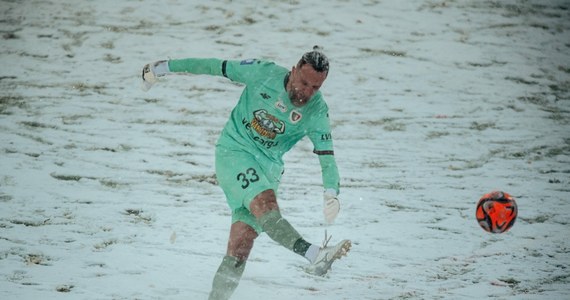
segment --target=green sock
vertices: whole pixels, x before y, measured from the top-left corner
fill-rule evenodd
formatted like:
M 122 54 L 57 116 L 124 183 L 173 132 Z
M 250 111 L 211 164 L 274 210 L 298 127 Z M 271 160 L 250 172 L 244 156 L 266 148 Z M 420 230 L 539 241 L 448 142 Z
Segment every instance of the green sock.
M 293 251 L 298 254 L 305 256 L 307 252 L 311 246 L 312 245 L 303 239 L 301 238 L 295 242 Z
M 238 285 L 241 277 L 245 268 L 246 261 L 239 261 L 236 257 L 230 256 L 225 256 L 214 277 L 212 285 L 212 290 L 209 296 L 209 300 L 224 300 L 229 299 Z
M 260 217 L 258 221 L 264 231 L 268 234 L 271 239 L 290 250 L 302 255 L 302 253 L 298 253 L 299 249 L 295 247 L 296 244 L 299 239 L 302 239 L 301 236 L 293 227 L 288 221 L 283 218 L 278 210 L 271 210 Z

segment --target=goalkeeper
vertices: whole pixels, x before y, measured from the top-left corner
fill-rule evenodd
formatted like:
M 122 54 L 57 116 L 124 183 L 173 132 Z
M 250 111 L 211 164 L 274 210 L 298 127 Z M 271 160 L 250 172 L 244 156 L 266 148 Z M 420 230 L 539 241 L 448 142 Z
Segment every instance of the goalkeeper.
M 244 90 L 217 142 L 215 158 L 217 179 L 226 196 L 232 215 L 232 222 L 226 254 L 214 277 L 210 299 L 229 299 L 238 284 L 256 237 L 263 232 L 279 244 L 306 258 L 311 263 L 305 271 L 321 276 L 326 274 L 334 261 L 347 253 L 352 245 L 348 239 L 328 248 L 326 237 L 323 247 L 307 242 L 281 214 L 277 201 L 278 188 L 284 165 L 282 156 L 304 137 L 308 136 L 314 146 L 314 152 L 319 158 L 324 189 L 324 215 L 326 223 L 332 223 L 339 212 L 339 175 L 335 160 L 327 105 L 319 91 L 328 74 L 329 62 L 325 55 L 316 47 L 303 55 L 296 65 L 289 70 L 270 62 L 259 60 L 245 60 L 241 61 L 191 58 L 156 62 L 143 67 L 142 77 L 145 90 L 149 89 L 162 76 L 179 73 L 222 76 L 245 85 Z

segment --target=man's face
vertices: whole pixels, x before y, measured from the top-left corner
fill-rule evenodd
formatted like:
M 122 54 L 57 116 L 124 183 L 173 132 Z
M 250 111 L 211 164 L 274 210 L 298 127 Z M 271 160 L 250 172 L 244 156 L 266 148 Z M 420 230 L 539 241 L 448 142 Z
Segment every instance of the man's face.
M 298 107 L 306 105 L 311 98 L 319 89 L 327 77 L 327 72 L 316 72 L 310 64 L 305 64 L 300 67 L 293 67 L 289 79 L 287 86 L 287 91 L 292 104 Z

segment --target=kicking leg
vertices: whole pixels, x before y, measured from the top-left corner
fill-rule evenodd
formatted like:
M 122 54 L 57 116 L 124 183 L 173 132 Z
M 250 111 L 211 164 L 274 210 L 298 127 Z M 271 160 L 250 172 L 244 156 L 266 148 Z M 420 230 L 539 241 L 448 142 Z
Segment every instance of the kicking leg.
M 212 289 L 208 300 L 216 300 L 229 299 L 238 285 L 241 277 L 245 268 L 245 264 L 253 246 L 255 238 L 258 236 L 255 230 L 248 225 L 242 222 L 234 222 L 231 227 L 226 256 L 225 256 L 214 277 Z
M 348 240 L 344 240 L 332 247 L 327 247 L 328 239 L 322 248 L 304 240 L 298 232 L 294 229 L 290 223 L 281 216 L 274 191 L 272 190 L 266 190 L 254 198 L 250 205 L 250 212 L 257 218 L 258 222 L 265 232 L 276 242 L 309 260 L 312 264 L 305 270 L 309 273 L 321 276 L 325 275 L 331 268 L 333 262 L 345 255 L 350 249 L 352 243 Z
M 272 190 L 266 190 L 255 197 L 250 205 L 250 211 L 257 219 L 259 224 L 268 235 L 268 236 L 281 245 L 310 260 L 312 260 L 305 255 L 309 252 L 311 255 L 316 251 L 318 252 L 319 247 L 311 244 L 304 240 L 301 236 L 288 221 L 281 216 L 274 191 Z

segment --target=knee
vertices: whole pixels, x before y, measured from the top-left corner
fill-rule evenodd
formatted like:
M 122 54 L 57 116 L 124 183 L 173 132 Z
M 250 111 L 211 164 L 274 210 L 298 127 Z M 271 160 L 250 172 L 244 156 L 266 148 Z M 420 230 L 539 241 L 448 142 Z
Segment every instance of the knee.
M 254 241 L 258 235 L 252 228 L 248 226 L 238 222 L 233 224 L 228 245 L 227 255 L 235 257 L 240 261 L 246 261 L 254 245 Z
M 236 257 L 238 261 L 246 261 L 248 258 L 250 254 L 253 247 L 253 239 L 242 239 L 235 241 L 235 243 L 228 248 L 228 253 L 226 253 L 230 256 Z
M 251 252 L 251 248 L 247 249 L 248 248 L 236 248 L 238 249 L 234 249 L 233 253 L 228 253 L 228 255 L 235 257 L 238 261 L 239 262 L 243 262 L 247 261 L 249 256 Z
M 279 210 L 275 193 L 273 190 L 269 189 L 262 192 L 256 196 L 254 198 L 250 205 L 250 210 L 253 215 L 257 218 L 259 218 L 266 213 L 272 210 Z

